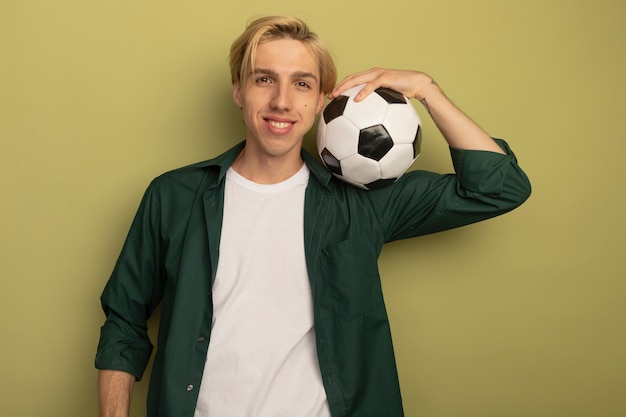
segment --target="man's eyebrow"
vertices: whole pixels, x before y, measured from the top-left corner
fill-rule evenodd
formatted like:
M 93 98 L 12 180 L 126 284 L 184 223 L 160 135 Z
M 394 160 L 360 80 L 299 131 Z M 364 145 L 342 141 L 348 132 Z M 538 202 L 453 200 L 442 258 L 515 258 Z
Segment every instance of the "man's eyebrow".
M 276 72 L 274 70 L 261 68 L 255 68 L 252 72 L 253 74 L 258 75 L 272 75 L 272 76 L 276 75 Z
M 316 81 L 319 81 L 316 75 L 312 73 L 304 71 L 296 71 L 289 76 L 293 79 L 310 78 Z M 271 69 L 263 68 L 256 68 L 253 72 L 254 75 L 262 75 L 277 76 L 277 72 Z
M 311 78 L 317 81 L 317 77 L 313 73 L 302 71 L 298 71 L 292 74 L 292 78 Z

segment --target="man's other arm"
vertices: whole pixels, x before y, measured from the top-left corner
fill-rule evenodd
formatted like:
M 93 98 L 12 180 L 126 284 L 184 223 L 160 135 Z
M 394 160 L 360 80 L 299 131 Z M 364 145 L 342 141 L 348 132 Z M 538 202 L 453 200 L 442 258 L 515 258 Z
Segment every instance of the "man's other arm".
M 100 417 L 129 417 L 130 404 L 135 380 L 133 375 L 122 371 L 112 370 L 100 370 L 98 377 L 99 399 L 99 413 Z

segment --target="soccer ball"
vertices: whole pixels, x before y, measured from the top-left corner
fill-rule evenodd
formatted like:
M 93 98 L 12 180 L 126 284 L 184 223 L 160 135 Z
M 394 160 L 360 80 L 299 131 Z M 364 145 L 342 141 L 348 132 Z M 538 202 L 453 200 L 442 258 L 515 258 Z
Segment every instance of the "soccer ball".
M 328 103 L 320 116 L 317 128 L 317 148 L 321 159 L 329 171 L 338 178 L 358 187 L 368 190 L 382 188 L 394 182 L 403 175 L 419 155 L 421 142 L 421 120 L 415 109 L 408 99 L 399 92 L 386 88 L 379 88 L 365 99 L 357 103 L 353 98 L 365 85 L 359 85 L 348 90 Z

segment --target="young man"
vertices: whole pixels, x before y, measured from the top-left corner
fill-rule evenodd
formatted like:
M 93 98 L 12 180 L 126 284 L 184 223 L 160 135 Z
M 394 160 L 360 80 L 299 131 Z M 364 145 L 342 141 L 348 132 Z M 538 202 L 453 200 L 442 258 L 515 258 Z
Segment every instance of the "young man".
M 289 17 L 267 17 L 252 22 L 230 50 L 234 102 L 241 108 L 246 128 L 246 140 L 217 158 L 167 173 L 154 180 L 145 194 L 111 278 L 101 297 L 106 316 L 96 357 L 102 416 L 127 416 L 134 381 L 141 378 L 153 348 L 147 336 L 147 320 L 158 304 L 162 304 L 161 320 L 148 400 L 148 416 L 252 416 L 259 417 L 292 416 L 402 416 L 403 412 L 389 328 L 376 261 L 385 242 L 427 234 L 479 221 L 513 210 L 529 196 L 531 186 L 505 142 L 491 138 L 448 100 L 432 78 L 420 72 L 374 69 L 347 77 L 333 88 L 337 72 L 326 48 L 302 21 Z M 365 83 L 360 99 L 382 85 L 422 101 L 449 144 L 457 175 L 442 175 L 420 171 L 409 172 L 391 187 L 367 193 L 336 180 L 302 149 L 303 137 L 323 107 L 324 96 L 335 97 L 350 87 Z

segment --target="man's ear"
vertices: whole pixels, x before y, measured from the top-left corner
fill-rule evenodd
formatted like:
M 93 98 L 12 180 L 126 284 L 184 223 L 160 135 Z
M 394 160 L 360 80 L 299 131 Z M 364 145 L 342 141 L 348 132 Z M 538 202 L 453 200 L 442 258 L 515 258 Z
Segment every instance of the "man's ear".
M 233 99 L 235 103 L 240 109 L 243 108 L 241 101 L 240 86 L 241 85 L 237 82 L 233 84 L 233 91 L 232 93 Z
M 322 110 L 324 106 L 325 100 L 325 95 L 322 93 L 320 93 L 319 98 L 316 109 L 316 114 L 319 114 Z

